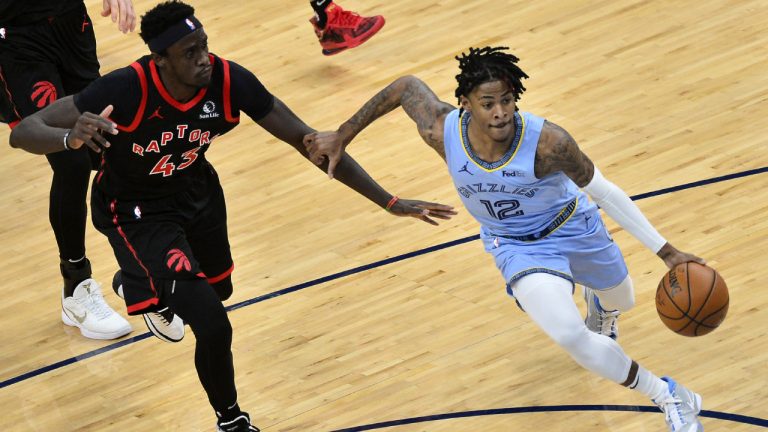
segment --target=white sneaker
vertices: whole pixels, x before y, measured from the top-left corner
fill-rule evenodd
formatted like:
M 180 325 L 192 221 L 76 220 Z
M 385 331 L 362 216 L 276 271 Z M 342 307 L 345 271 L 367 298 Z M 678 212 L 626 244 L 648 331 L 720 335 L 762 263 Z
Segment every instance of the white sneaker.
M 179 342 L 184 338 L 185 332 L 185 327 L 182 319 L 167 307 L 158 311 L 141 314 L 147 327 L 152 334 L 163 341 L 172 343 Z M 112 287 L 115 293 L 120 297 L 124 299 L 123 289 L 120 270 L 118 270 L 113 277 Z
M 587 315 L 585 319 L 585 323 L 589 330 L 595 333 L 604 335 L 616 340 L 618 336 L 618 319 L 620 315 L 620 311 L 606 311 L 600 306 L 599 299 L 595 293 L 594 290 L 585 286 L 584 289 L 584 296 L 587 303 Z
M 660 401 L 653 401 L 665 414 L 665 420 L 671 432 L 701 432 L 705 429 L 698 419 L 698 415 L 701 410 L 702 404 L 702 400 L 701 396 L 684 387 L 669 377 L 661 377 L 668 385 L 668 394 Z
M 101 293 L 101 287 L 95 280 L 89 278 L 79 283 L 75 288 L 72 297 L 62 297 L 62 309 L 61 318 L 65 325 L 78 327 L 84 337 L 103 340 L 115 339 L 123 336 L 131 332 L 132 328 L 129 322 L 110 307 L 105 301 Z
M 185 327 L 182 319 L 167 307 L 156 312 L 150 312 L 142 315 L 147 326 L 151 333 L 163 341 L 172 343 L 179 342 L 184 338 L 185 332 Z

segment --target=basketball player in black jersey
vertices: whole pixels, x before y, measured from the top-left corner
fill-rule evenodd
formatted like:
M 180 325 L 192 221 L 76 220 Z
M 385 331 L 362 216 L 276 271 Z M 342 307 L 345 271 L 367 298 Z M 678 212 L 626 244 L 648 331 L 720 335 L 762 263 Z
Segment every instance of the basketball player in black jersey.
M 208 53 L 207 37 L 191 6 L 175 1 L 160 4 L 142 16 L 141 35 L 152 53 L 99 79 L 77 95 L 62 99 L 22 121 L 12 132 L 11 145 L 37 154 L 68 153 L 86 146 L 103 156 L 93 182 L 91 203 L 95 228 L 108 237 L 121 269 L 122 288 L 129 314 L 152 312 L 167 307 L 189 324 L 196 337 L 195 365 L 202 384 L 217 415 L 219 431 L 258 431 L 238 406 L 231 350 L 232 330 L 222 301 L 231 295 L 233 266 L 227 235 L 225 200 L 215 171 L 205 156 L 211 142 L 238 125 L 241 112 L 307 157 L 302 141 L 312 130 L 242 66 Z M 347 155 L 336 168 L 337 178 L 373 202 L 399 216 L 411 216 L 436 225 L 432 217 L 446 219 L 455 214 L 451 206 L 395 198 L 380 187 Z
M 60 97 L 78 92 L 99 76 L 95 37 L 90 17 L 82 0 L 0 0 L 0 121 L 13 127 L 23 118 L 32 114 Z M 131 325 L 104 301 L 98 283 L 92 279 L 91 266 L 85 252 L 86 197 L 92 162 L 88 150 L 46 155 L 53 172 L 49 205 L 49 218 L 57 243 L 63 280 L 61 318 L 65 324 L 78 327 L 84 336 L 96 339 L 114 339 L 131 332 Z M 136 21 L 131 0 L 104 0 L 102 16 L 110 15 L 122 32 L 132 31 Z

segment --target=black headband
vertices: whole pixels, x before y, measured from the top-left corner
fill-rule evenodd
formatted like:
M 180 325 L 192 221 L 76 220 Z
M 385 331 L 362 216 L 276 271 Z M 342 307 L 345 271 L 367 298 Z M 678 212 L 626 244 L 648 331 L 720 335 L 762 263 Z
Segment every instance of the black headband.
M 160 53 L 179 40 L 198 29 L 202 28 L 202 24 L 192 15 L 171 26 L 157 36 L 148 41 L 148 45 L 151 52 Z

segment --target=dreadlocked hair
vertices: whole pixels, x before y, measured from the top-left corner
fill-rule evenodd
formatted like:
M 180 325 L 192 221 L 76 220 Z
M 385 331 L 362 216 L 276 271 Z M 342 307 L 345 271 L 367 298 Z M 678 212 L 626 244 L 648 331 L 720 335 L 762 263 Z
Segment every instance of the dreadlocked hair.
M 194 14 L 194 8 L 191 6 L 180 1 L 173 0 L 164 2 L 159 4 L 144 14 L 141 18 L 141 27 L 140 36 L 145 43 L 147 43 L 167 29 L 181 20 Z M 157 54 L 165 55 L 165 53 L 159 53 Z
M 454 58 L 459 61 L 460 74 L 456 75 L 458 86 L 455 91 L 455 95 L 460 103 L 460 96 L 468 96 L 474 88 L 483 83 L 500 80 L 511 86 L 516 102 L 520 99 L 521 94 L 526 90 L 521 81 L 529 76 L 516 64 L 519 60 L 517 56 L 504 52 L 508 47 L 497 47 L 469 48 L 469 53 L 464 53 Z

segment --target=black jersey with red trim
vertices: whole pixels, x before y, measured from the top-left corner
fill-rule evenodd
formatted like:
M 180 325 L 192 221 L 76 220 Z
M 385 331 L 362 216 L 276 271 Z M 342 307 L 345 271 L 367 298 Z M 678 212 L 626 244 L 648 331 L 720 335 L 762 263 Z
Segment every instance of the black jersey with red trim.
M 251 72 L 239 65 L 210 54 L 213 70 L 209 86 L 200 89 L 192 99 L 183 103 L 174 100 L 162 83 L 157 67 L 150 56 L 143 57 L 127 67 L 116 70 L 96 80 L 74 98 L 75 105 L 82 112 L 100 113 L 109 104 L 115 107 L 109 118 L 118 125 L 119 134 L 106 136 L 111 146 L 103 152 L 101 166 L 93 182 L 109 197 L 133 200 L 144 200 L 169 196 L 184 191 L 196 178 L 200 178 L 207 165 L 205 154 L 212 141 L 234 128 L 239 122 L 240 110 L 256 121 L 270 113 L 275 99 Z
M 0 27 L 7 26 L 16 26 L 32 24 L 54 17 L 58 16 L 76 8 L 83 3 L 83 0 L 0 0 Z

